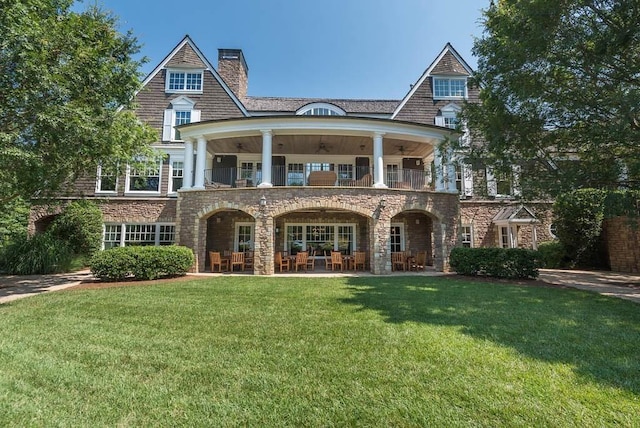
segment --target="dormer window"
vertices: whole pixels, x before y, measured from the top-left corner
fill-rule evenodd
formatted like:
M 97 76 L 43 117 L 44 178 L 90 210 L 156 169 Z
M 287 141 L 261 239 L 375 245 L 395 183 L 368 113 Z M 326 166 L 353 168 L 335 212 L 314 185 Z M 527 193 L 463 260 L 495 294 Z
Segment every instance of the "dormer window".
M 441 77 L 433 77 L 433 90 L 435 99 L 449 99 L 454 98 L 459 99 L 466 98 L 466 78 L 453 78 L 449 77 L 445 78 Z
M 166 81 L 166 92 L 202 92 L 203 70 L 167 70 Z
M 453 103 L 451 103 L 446 106 L 440 109 L 440 115 L 435 117 L 435 123 L 436 125 L 454 129 L 458 126 L 459 120 L 458 115 L 461 109 L 460 107 Z
M 170 102 L 172 108 L 165 110 L 164 116 L 162 141 L 181 141 L 179 130 L 178 132 L 174 127 L 181 125 L 200 121 L 200 110 L 194 110 L 195 102 L 184 96 L 180 96 Z
M 312 103 L 314 104 L 309 104 L 303 107 L 296 112 L 297 115 L 329 116 L 342 116 L 346 115 L 345 111 L 334 105 L 326 103 Z

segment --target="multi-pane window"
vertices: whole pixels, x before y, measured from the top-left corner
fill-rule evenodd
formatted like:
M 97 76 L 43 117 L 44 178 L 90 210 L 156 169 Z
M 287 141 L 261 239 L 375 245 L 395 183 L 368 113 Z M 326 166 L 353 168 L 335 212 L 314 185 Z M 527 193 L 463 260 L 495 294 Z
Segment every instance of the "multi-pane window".
M 131 167 L 128 176 L 129 180 L 128 191 L 137 192 L 160 192 L 160 175 L 161 165 L 159 160 L 154 164 L 140 168 Z
M 391 252 L 399 252 L 404 250 L 404 245 L 403 226 L 400 224 L 395 224 L 391 226 L 390 235 L 390 240 Z
M 500 173 L 495 175 L 496 183 L 496 190 L 498 195 L 511 195 L 512 191 L 511 184 L 512 184 L 510 175 L 508 174 Z
M 191 123 L 191 113 L 190 109 L 189 111 L 175 111 L 175 115 L 174 126 Z M 178 129 L 174 129 L 174 139 L 179 140 L 181 139 L 180 132 Z
M 117 174 L 114 168 L 111 169 L 103 166 L 99 166 L 98 169 L 96 188 L 96 192 L 117 192 Z
M 462 246 L 470 248 L 473 247 L 472 229 L 472 225 L 462 225 L 461 228 Z
M 457 127 L 459 121 L 457 117 L 453 116 L 445 116 L 444 119 L 444 123 L 445 127 L 449 128 L 454 129 Z
M 351 224 L 306 224 L 302 225 L 286 225 L 287 236 L 286 234 L 285 248 L 293 254 L 295 254 L 300 251 L 314 249 L 317 257 L 334 250 L 340 251 L 344 254 L 352 254 L 356 248 L 355 235 L 355 225 Z
M 500 244 L 501 248 L 509 248 L 511 247 L 509 237 L 509 228 L 507 227 L 500 227 Z
M 247 179 L 247 186 L 255 186 L 261 183 L 262 169 L 262 164 L 259 162 L 255 163 L 251 162 L 242 162 L 240 169 L 240 179 Z
M 351 226 L 338 226 L 338 237 L 337 235 L 338 243 L 338 250 L 342 252 L 342 254 L 350 254 L 353 247 L 353 236 L 354 228 Z
M 104 226 L 104 234 L 103 238 L 104 244 L 104 249 L 108 249 L 113 247 L 117 247 L 121 245 L 121 225 L 110 225 L 108 224 Z
M 434 98 L 463 98 L 466 94 L 466 80 L 463 78 L 433 78 L 434 94 Z
M 249 224 L 239 224 L 237 228 L 236 238 L 237 246 L 236 245 L 237 250 L 242 252 L 252 250 L 253 248 L 253 225 Z
M 459 194 L 463 194 L 464 190 L 464 169 L 462 165 L 461 164 L 457 164 L 455 168 L 455 172 L 456 188 L 457 189 Z
M 168 71 L 168 79 L 167 90 L 172 91 L 202 91 L 202 80 L 203 72 L 192 72 L 172 71 Z
M 288 165 L 287 180 L 287 186 L 303 186 L 305 183 L 304 164 L 300 163 L 292 163 Z
M 387 185 L 392 188 L 395 188 L 399 180 L 399 165 L 397 164 L 389 164 L 386 166 L 387 170 Z
M 158 241 L 159 245 L 172 245 L 175 241 L 175 225 L 159 225 L 159 234 Z
M 171 245 L 175 243 L 175 225 L 171 224 L 104 224 L 103 245 L 104 249 L 121 246 L 141 246 L 164 245 Z
M 338 179 L 341 180 L 351 180 L 354 178 L 353 171 L 353 165 L 349 164 L 339 164 L 338 167 Z
M 173 161 L 172 164 L 172 174 L 171 172 L 172 177 L 171 186 L 172 184 L 171 191 L 175 192 L 180 189 L 183 185 L 184 169 L 184 161 Z
M 312 115 L 325 116 L 342 115 L 342 114 L 334 110 L 328 108 L 322 107 L 315 107 L 317 108 L 312 108 L 300 114 L 305 115 Z

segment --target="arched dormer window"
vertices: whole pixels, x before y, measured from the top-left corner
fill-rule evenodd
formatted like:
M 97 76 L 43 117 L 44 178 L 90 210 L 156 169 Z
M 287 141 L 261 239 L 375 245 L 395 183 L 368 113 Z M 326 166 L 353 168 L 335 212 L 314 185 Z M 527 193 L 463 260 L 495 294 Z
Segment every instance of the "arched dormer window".
M 326 103 L 311 103 L 313 104 L 308 104 L 299 109 L 296 113 L 298 115 L 329 116 L 342 116 L 346 115 L 346 112 L 340 108 L 332 104 Z
M 172 108 L 165 110 L 164 116 L 162 141 L 173 141 L 180 140 L 179 132 L 176 131 L 174 127 L 180 125 L 200 121 L 200 110 L 194 110 L 195 103 L 194 101 L 185 96 L 180 96 L 171 101 L 171 106 Z

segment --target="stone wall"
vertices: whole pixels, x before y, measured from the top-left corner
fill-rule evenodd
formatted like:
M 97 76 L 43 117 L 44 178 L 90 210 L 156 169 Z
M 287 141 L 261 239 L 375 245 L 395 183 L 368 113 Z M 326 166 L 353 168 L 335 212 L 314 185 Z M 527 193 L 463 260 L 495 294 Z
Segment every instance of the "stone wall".
M 640 272 L 640 223 L 626 217 L 616 217 L 605 220 L 604 225 L 605 237 L 611 270 L 619 272 L 634 273 Z

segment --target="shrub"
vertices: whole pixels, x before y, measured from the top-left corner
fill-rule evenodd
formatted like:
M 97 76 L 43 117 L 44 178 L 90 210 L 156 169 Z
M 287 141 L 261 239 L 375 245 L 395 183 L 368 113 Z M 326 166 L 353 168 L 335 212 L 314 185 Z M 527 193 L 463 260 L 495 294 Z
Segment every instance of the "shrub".
M 535 278 L 538 276 L 539 254 L 537 251 L 522 249 L 484 248 L 454 248 L 451 253 L 450 258 L 450 265 L 458 274 L 474 276 L 475 275 L 484 275 L 499 278 L 515 279 L 526 278 Z
M 60 215 L 56 217 L 50 228 L 49 233 L 58 238 L 67 242 L 74 253 L 85 255 L 89 257 L 101 248 L 102 240 L 102 227 L 103 219 L 102 212 L 96 204 L 90 201 L 81 200 L 72 202 L 65 207 Z
M 188 247 L 172 246 L 150 247 L 119 247 L 96 253 L 93 257 L 90 264 L 91 270 L 94 275 L 102 280 L 109 281 L 120 281 L 132 277 L 137 280 L 147 280 L 160 278 L 185 275 L 194 263 L 193 253 Z
M 556 269 L 565 267 L 567 263 L 566 254 L 564 247 L 559 241 L 546 241 L 548 242 L 543 242 L 538 245 L 538 250 L 540 257 L 541 267 L 552 269 Z
M 65 272 L 69 271 L 73 258 L 73 251 L 65 241 L 61 241 L 55 237 L 47 233 L 43 233 L 29 237 L 25 235 L 14 240 L 14 242 L 3 248 L 1 256 L 2 264 L 1 268 L 3 272 L 10 274 L 22 275 L 37 274 L 45 274 Z

